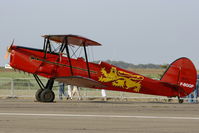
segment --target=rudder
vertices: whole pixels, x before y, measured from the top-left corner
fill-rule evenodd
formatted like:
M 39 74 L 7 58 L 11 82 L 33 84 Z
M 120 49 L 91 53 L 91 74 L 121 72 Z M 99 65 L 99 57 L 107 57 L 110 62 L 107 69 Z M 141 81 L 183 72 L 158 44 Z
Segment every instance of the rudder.
M 176 60 L 172 63 L 171 64 L 164 74 L 161 79 L 162 82 L 165 82 L 173 84 L 178 86 L 183 89 L 183 92 L 185 93 L 181 93 L 180 96 L 185 96 L 189 94 L 195 89 L 197 77 L 197 72 L 195 67 L 191 60 L 185 57 L 183 57 Z

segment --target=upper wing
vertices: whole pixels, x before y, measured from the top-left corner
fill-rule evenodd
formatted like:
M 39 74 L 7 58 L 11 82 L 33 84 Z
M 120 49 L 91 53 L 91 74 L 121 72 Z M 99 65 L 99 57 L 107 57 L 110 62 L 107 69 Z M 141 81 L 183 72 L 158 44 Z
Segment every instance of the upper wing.
M 54 41 L 58 43 L 62 43 L 66 40 L 63 39 L 67 39 L 68 44 L 72 45 L 83 46 L 83 45 L 88 46 L 100 46 L 101 44 L 97 42 L 81 36 L 75 35 L 43 35 L 42 37 L 48 38 L 50 40 Z

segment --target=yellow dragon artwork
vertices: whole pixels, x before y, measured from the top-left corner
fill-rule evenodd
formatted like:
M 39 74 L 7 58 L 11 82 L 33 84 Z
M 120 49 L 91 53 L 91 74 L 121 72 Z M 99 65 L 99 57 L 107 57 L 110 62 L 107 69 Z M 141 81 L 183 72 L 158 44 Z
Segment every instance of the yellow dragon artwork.
M 112 82 L 112 85 L 116 87 L 121 87 L 127 89 L 132 88 L 135 92 L 139 92 L 141 88 L 141 82 L 144 78 L 145 77 L 138 75 L 134 75 L 123 71 L 119 71 L 115 68 L 117 67 L 113 67 L 111 68 L 109 73 L 104 69 L 106 68 L 101 68 L 101 73 L 103 74 L 99 77 L 99 81 L 104 82 Z

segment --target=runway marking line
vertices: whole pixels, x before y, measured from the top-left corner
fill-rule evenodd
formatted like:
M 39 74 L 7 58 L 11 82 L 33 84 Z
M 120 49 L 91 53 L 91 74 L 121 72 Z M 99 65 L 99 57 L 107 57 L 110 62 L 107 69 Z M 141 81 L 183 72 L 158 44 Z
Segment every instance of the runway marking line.
M 131 118 L 146 119 L 167 119 L 182 120 L 199 120 L 199 117 L 170 117 L 164 116 L 166 117 L 162 116 L 140 116 L 124 115 L 92 115 L 76 114 L 41 114 L 25 113 L 0 113 L 0 115 L 5 116 L 39 116 L 54 117 L 91 117 L 106 118 Z

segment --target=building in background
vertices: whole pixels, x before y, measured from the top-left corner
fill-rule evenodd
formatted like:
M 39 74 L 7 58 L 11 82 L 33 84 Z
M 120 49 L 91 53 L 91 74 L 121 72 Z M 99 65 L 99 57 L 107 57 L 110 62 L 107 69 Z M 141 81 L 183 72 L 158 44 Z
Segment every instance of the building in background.
M 5 66 L 5 69 L 13 69 L 9 64 L 5 64 L 4 68 Z

